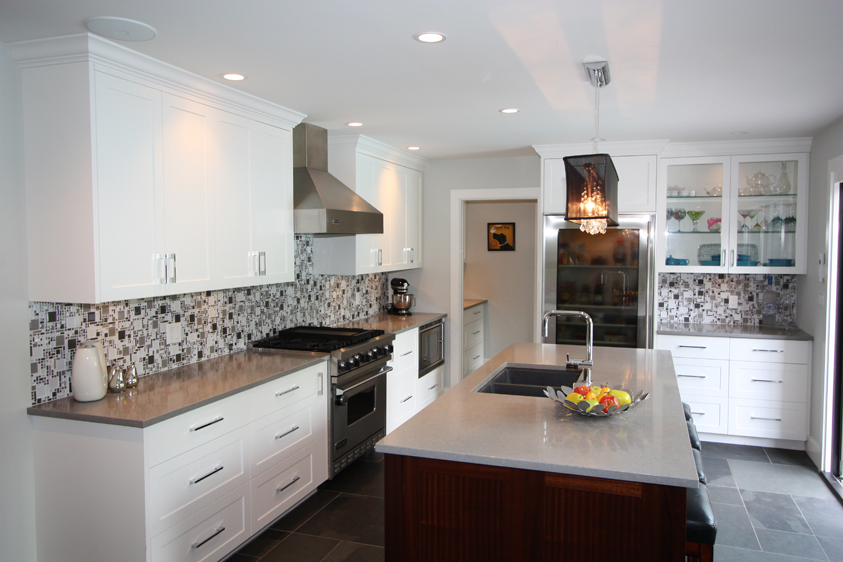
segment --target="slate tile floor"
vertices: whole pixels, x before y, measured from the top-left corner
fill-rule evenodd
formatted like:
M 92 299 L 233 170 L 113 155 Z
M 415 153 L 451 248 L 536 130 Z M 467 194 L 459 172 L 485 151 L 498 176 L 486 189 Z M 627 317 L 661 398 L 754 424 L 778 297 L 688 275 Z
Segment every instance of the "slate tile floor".
M 718 534 L 714 557 L 715 562 L 791 562 L 811 560 L 843 562 L 843 507 L 828 489 L 805 452 L 703 442 L 702 453 L 712 504 L 718 523 Z M 370 562 L 384 561 L 384 467 L 382 455 L 371 453 L 356 462 L 332 480 L 322 485 L 314 495 L 228 558 L 227 562 Z

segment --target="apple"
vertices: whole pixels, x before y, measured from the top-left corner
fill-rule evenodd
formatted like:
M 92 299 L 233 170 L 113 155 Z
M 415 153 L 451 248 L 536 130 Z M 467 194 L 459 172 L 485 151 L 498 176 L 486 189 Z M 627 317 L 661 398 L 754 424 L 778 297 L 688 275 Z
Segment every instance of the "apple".
M 604 413 L 608 413 L 609 407 L 614 406 L 620 406 L 619 401 L 617 397 L 611 394 L 606 394 L 601 398 L 599 400 L 599 404 L 603 405 Z
M 566 398 L 567 400 L 576 404 L 577 403 L 584 399 L 584 398 L 580 393 L 576 392 L 571 392 Z
M 582 385 L 583 386 L 576 387 L 573 392 L 580 394 L 582 397 L 586 397 L 591 390 L 592 389 L 588 386 Z
M 599 407 L 599 403 L 596 399 L 592 398 L 588 398 L 584 400 L 590 405 L 586 411 L 586 412 L 590 412 L 595 406 Z

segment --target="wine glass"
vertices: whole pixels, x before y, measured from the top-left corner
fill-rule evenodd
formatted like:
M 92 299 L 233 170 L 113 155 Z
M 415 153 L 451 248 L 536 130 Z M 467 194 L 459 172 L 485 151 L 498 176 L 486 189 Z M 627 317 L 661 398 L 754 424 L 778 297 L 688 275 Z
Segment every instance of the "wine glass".
M 675 218 L 674 217 L 674 209 L 672 208 L 667 208 L 666 211 L 667 227 L 667 231 L 671 233 L 670 223 L 671 219 Z
M 698 227 L 698 223 L 701 218 L 706 212 L 703 210 L 687 210 L 687 216 L 690 217 L 693 223 L 693 228 L 692 230 L 696 232 L 699 231 Z
M 749 211 L 749 215 L 748 216 L 750 220 L 749 223 L 750 224 L 753 222 L 758 213 L 758 209 L 753 209 Z M 755 226 L 750 227 L 750 230 L 755 231 L 760 231 L 761 228 L 759 224 L 756 223 Z
M 746 220 L 749 216 L 751 211 L 747 210 L 738 210 L 738 212 L 743 219 L 743 224 L 740 225 L 739 230 L 743 231 L 747 231 L 750 229 L 749 228 L 746 223 Z
M 685 208 L 675 208 L 674 211 L 674 216 L 677 220 L 679 224 L 676 230 L 681 232 L 681 222 L 687 215 Z

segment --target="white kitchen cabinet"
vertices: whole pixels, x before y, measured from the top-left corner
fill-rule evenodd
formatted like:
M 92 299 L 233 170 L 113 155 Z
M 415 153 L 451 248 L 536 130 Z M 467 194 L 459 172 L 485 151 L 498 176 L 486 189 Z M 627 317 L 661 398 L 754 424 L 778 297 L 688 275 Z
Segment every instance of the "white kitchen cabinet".
M 180 562 L 184 560 L 218 561 L 297 503 L 328 478 L 328 363 L 322 362 L 145 428 L 139 428 L 36 416 L 32 416 L 35 474 L 40 486 L 36 499 L 39 559 L 47 562 L 68 560 L 111 561 L 117 551 L 126 562 Z
M 328 170 L 383 214 L 384 230 L 383 234 L 359 234 L 354 236 L 314 237 L 314 272 L 318 274 L 356 275 L 365 273 L 397 271 L 422 267 L 422 205 L 423 171 L 426 161 L 402 152 L 362 136 L 329 137 Z
M 658 271 L 673 272 L 747 273 L 804 273 L 807 269 L 806 238 L 808 168 L 808 153 L 793 152 L 778 154 L 760 154 L 670 158 L 660 160 L 657 253 Z
M 393 358 L 388 364 L 393 370 L 387 374 L 387 411 L 386 430 L 387 434 L 391 432 L 413 416 L 417 412 L 416 383 L 418 379 L 419 349 L 419 331 L 417 327 L 397 334 L 393 343 Z
M 20 44 L 12 50 L 22 69 L 24 113 L 30 300 L 39 301 L 94 303 L 241 286 L 231 271 L 258 263 L 258 270 L 268 272 L 262 280 L 244 279 L 242 285 L 290 280 L 292 268 L 292 178 L 290 130 L 303 116 L 168 66 L 93 36 L 81 35 Z M 274 130 L 268 137 L 252 136 L 245 162 L 236 139 L 224 126 L 233 114 L 247 118 L 252 132 Z M 233 256 L 233 242 L 219 247 L 224 232 L 248 232 L 257 256 Z M 238 202 L 229 212 L 222 206 L 238 194 L 259 210 L 246 219 Z M 232 166 L 225 171 L 244 174 L 240 179 L 217 174 L 226 163 Z
M 415 394 L 417 402 L 416 410 L 420 411 L 435 400 L 444 393 L 444 365 L 443 365 L 416 379 L 416 387 Z
M 463 310 L 463 370 L 462 379 L 485 363 L 485 315 L 486 303 L 480 303 Z

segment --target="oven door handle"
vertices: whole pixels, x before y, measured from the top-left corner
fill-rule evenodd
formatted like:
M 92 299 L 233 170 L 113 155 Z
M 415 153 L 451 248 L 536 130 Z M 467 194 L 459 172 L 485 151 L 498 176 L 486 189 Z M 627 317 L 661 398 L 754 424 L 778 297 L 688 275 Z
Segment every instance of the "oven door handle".
M 338 387 L 335 388 L 335 401 L 337 405 L 343 405 L 345 402 L 345 394 L 352 390 L 370 382 L 375 379 L 393 370 L 393 367 L 389 366 L 384 366 L 379 372 L 372 376 L 345 389 L 342 389 Z

